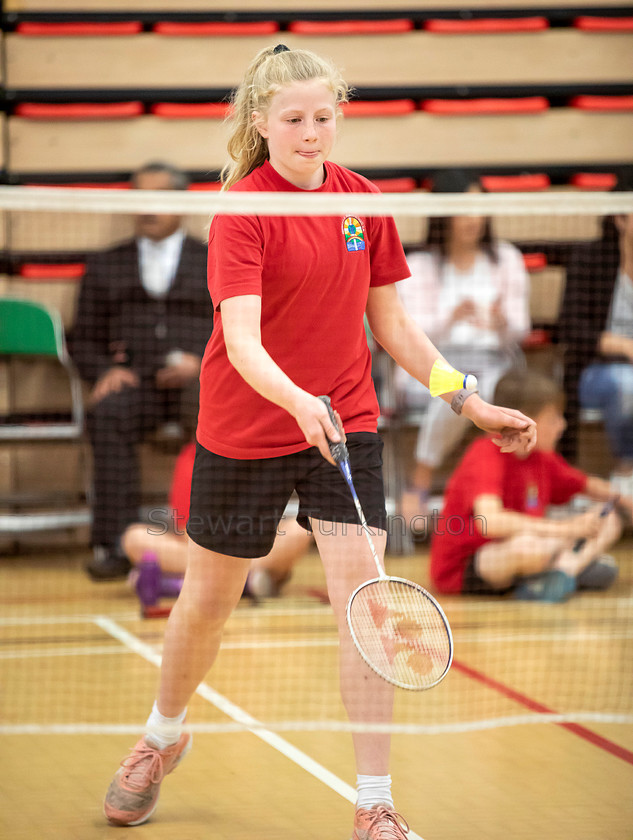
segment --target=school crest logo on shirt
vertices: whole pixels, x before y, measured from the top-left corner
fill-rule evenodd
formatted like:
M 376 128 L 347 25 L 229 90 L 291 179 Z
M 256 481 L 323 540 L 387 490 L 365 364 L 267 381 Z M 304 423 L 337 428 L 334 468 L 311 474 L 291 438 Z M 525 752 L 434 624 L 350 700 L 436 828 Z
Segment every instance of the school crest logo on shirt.
M 525 506 L 525 510 L 533 510 L 537 508 L 539 503 L 539 497 L 538 488 L 536 484 L 529 484 L 526 489 Z
M 345 240 L 346 247 L 348 251 L 361 251 L 365 250 L 365 236 L 362 224 L 357 218 L 349 216 L 344 219 L 342 228 Z

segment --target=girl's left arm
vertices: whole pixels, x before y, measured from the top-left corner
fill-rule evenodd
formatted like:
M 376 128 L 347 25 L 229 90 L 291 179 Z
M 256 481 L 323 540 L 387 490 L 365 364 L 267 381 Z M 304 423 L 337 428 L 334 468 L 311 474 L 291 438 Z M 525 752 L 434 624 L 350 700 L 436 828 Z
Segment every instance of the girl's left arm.
M 423 332 L 407 314 L 399 298 L 394 284 L 370 287 L 366 310 L 369 325 L 376 340 L 402 368 L 428 388 L 431 369 L 436 360 L 443 359 L 442 355 Z M 478 394 L 473 394 L 464 402 L 462 413 L 481 429 L 494 434 L 502 451 L 531 450 L 536 442 L 535 422 L 516 410 L 497 407 L 482 400 Z M 455 393 L 455 391 L 441 396 L 449 405 Z
M 425 333 L 407 313 L 398 295 L 395 283 L 370 288 L 366 310 L 367 319 L 372 332 L 378 342 L 402 368 L 428 387 L 431 368 L 436 360 L 443 357 Z

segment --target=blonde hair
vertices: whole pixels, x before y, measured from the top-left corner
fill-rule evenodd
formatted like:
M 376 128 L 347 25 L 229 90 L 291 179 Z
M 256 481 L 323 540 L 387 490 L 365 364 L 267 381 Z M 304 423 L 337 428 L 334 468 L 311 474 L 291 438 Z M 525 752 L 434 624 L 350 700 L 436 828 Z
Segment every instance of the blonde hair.
M 264 163 L 268 157 L 268 145 L 257 129 L 252 117 L 254 111 L 266 113 L 275 94 L 283 87 L 299 81 L 322 80 L 333 92 L 336 107 L 346 101 L 349 95 L 349 88 L 336 67 L 329 61 L 310 51 L 301 49 L 291 50 L 280 45 L 276 47 L 267 47 L 257 54 L 246 71 L 244 78 L 232 96 L 232 108 L 227 119 L 231 127 L 227 148 L 231 159 L 221 171 L 222 189 L 226 189 Z

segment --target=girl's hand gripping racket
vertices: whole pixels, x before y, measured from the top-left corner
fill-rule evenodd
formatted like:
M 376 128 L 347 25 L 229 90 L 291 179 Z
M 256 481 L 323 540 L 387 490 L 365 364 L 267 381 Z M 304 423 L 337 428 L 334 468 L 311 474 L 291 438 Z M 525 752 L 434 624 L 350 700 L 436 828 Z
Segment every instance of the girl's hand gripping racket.
M 453 656 L 453 640 L 449 623 L 441 607 L 431 594 L 418 584 L 399 577 L 387 576 L 379 558 L 352 480 L 348 451 L 344 442 L 338 443 L 330 442 L 330 451 L 350 489 L 360 523 L 369 545 L 378 576 L 361 584 L 352 592 L 347 605 L 347 623 L 354 643 L 364 661 L 382 678 L 398 687 L 413 690 L 424 690 L 437 685 L 449 671 Z M 320 396 L 328 409 L 331 421 L 341 433 L 328 396 Z

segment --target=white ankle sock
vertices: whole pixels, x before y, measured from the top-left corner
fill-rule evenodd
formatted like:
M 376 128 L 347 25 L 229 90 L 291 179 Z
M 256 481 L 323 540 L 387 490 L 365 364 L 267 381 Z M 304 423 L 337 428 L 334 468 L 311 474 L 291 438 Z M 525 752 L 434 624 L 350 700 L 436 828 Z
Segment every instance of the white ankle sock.
M 146 739 L 154 746 L 161 750 L 177 742 L 182 734 L 184 720 L 186 715 L 186 709 L 178 716 L 171 718 L 163 716 L 159 711 L 155 701 L 146 725 Z
M 391 791 L 391 775 L 379 776 L 357 775 L 357 792 L 358 794 L 356 808 L 370 808 L 378 804 L 386 804 L 393 808 L 393 801 Z

